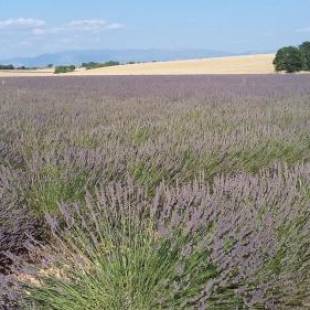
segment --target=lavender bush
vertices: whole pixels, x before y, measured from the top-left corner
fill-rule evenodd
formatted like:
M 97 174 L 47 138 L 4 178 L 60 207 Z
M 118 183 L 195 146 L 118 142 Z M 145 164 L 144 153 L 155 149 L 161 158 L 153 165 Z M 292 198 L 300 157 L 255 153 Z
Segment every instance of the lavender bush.
M 258 309 L 307 309 L 309 305 L 308 245 L 310 192 L 309 188 L 310 124 L 310 78 L 302 76 L 146 77 L 33 78 L 4 79 L 0 84 L 0 268 L 1 277 L 0 304 L 4 309 L 19 307 L 63 309 L 66 300 L 68 310 L 74 304 L 82 309 L 87 304 L 104 308 L 171 308 Z M 125 283 L 122 287 L 112 286 L 114 292 L 104 297 L 97 287 L 105 287 L 103 282 Z M 104 250 L 109 237 L 114 245 L 124 245 L 127 251 Z M 46 213 L 59 225 L 53 230 L 46 221 Z M 108 273 L 114 263 L 126 260 L 127 264 L 118 264 L 114 274 Z M 53 277 L 49 273 L 50 268 L 58 270 L 63 277 Z M 37 285 L 29 287 L 29 277 L 35 277 Z M 34 275 L 24 276 L 30 269 L 39 269 Z M 90 208 L 95 208 L 96 220 L 90 216 Z M 163 265 L 163 273 L 157 273 L 159 265 Z M 102 232 L 108 229 L 109 234 L 102 238 Z M 59 270 L 59 261 L 66 267 Z M 168 248 L 172 251 L 156 251 Z M 64 295 L 58 295 L 61 287 Z M 73 264 L 79 267 L 72 271 Z
M 308 300 L 309 275 L 307 270 L 309 265 L 309 199 L 300 192 L 298 185 L 301 178 L 309 185 L 309 165 L 290 171 L 282 167 L 274 167 L 273 172 L 265 172 L 253 177 L 242 174 L 227 178 L 215 178 L 212 190 L 203 183 L 197 182 L 171 189 L 163 185 L 158 188 L 153 199 L 149 199 L 146 193 L 136 187 L 130 182 L 124 185 L 113 183 L 99 190 L 95 199 L 87 198 L 85 215 L 81 207 L 64 205 L 60 208 L 65 225 L 58 225 L 55 218 L 48 219 L 55 237 L 49 247 L 43 248 L 45 253 L 50 253 L 48 270 L 59 270 L 48 274 L 40 272 L 33 275 L 37 281 L 33 286 L 26 285 L 27 299 L 35 305 L 56 309 L 184 309 L 192 308 L 213 309 L 290 309 L 295 306 L 306 307 Z

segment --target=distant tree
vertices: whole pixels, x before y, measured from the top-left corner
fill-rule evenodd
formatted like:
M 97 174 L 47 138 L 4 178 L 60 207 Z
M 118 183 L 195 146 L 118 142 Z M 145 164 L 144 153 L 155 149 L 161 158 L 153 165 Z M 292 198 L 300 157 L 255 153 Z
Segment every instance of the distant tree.
M 48 64 L 47 68 L 53 68 L 54 65 L 52 64 Z
M 290 46 L 289 47 L 285 47 L 280 49 L 277 53 L 275 58 L 273 62 L 276 71 L 285 71 L 288 73 L 298 72 L 298 71 L 302 70 L 302 58 L 300 50 L 296 47 Z
M 310 42 L 308 41 L 303 43 L 299 46 L 300 54 L 301 52 L 302 62 L 302 70 L 309 71 L 310 71 Z
M 16 68 L 11 64 L 9 65 L 0 65 L 0 70 L 13 70 Z
M 82 63 L 81 66 L 82 67 L 86 68 L 87 70 L 92 69 L 104 67 L 120 65 L 120 62 L 116 61 L 108 61 L 104 63 L 90 62 L 86 63 Z
M 100 64 L 95 62 L 90 62 L 86 63 L 82 63 L 81 66 L 82 67 L 87 68 L 85 69 L 90 69 L 98 67 Z
M 110 66 L 116 66 L 120 65 L 120 62 L 116 61 L 111 61 L 113 60 L 109 61 L 108 61 L 104 63 L 104 65 L 105 67 Z
M 71 65 L 67 66 L 56 66 L 55 69 L 54 73 L 57 74 L 63 73 L 67 73 L 75 71 L 76 67 L 74 65 Z

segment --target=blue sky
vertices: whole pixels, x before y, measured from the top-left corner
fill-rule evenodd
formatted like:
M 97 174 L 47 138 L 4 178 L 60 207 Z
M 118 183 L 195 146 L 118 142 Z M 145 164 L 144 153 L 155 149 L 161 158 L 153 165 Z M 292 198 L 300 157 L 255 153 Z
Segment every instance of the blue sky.
M 310 0 L 190 0 L 158 0 L 154 1 L 130 0 L 114 0 L 110 1 L 98 0 L 0 0 L 0 58 L 16 56 L 27 56 L 50 52 L 75 49 L 119 49 L 138 48 L 191 49 L 200 48 L 226 51 L 230 52 L 261 51 L 269 51 L 274 50 L 284 45 L 297 44 L 310 39 Z

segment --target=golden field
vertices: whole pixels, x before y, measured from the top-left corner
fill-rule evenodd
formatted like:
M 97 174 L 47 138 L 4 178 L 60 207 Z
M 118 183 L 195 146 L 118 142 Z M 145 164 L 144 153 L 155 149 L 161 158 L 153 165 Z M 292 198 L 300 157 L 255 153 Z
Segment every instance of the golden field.
M 262 55 L 239 56 L 202 59 L 176 61 L 164 62 L 157 62 L 134 64 L 124 65 L 112 67 L 107 67 L 83 71 L 79 71 L 69 74 L 72 75 L 179 75 L 202 74 L 269 74 L 274 73 L 274 68 L 272 62 L 274 58 L 274 54 L 260 54 Z
M 270 74 L 274 73 L 274 68 L 272 62 L 274 58 L 274 54 L 260 54 L 256 55 L 237 56 L 213 58 L 175 61 L 163 62 L 153 62 L 147 63 L 131 64 L 87 70 L 81 69 L 77 69 L 75 72 L 63 74 L 59 74 L 59 76 L 65 75 L 69 76 L 108 75 L 184 75 L 207 74 Z M 30 76 L 53 76 L 53 69 L 40 69 L 38 70 L 26 70 L 0 71 L 0 77 L 21 76 L 25 77 Z

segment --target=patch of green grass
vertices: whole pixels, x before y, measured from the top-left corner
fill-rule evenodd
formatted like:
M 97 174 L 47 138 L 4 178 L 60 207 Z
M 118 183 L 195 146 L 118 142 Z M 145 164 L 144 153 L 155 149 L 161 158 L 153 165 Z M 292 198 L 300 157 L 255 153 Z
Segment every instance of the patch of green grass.
M 83 200 L 86 190 L 87 178 L 87 174 L 83 172 L 72 173 L 72 175 L 64 175 L 62 169 L 58 167 L 50 165 L 46 165 L 40 172 L 32 184 L 26 200 L 35 214 L 53 213 L 58 211 L 58 204 L 63 203 L 70 203 Z
M 284 247 L 280 247 L 280 248 L 277 252 L 268 262 L 264 267 L 265 268 L 265 272 L 269 272 L 274 276 L 279 276 L 281 272 L 283 267 L 284 261 L 287 255 L 287 251 Z
M 199 159 L 192 150 L 188 149 L 182 155 L 182 167 L 186 170 L 196 170 L 197 164 L 199 164 Z
M 269 167 L 274 163 L 278 161 L 282 161 L 290 165 L 297 164 L 295 163 L 305 161 L 310 148 L 307 144 L 302 143 L 298 143 L 294 144 L 281 141 L 270 141 L 261 145 L 258 145 L 251 149 L 246 149 L 230 154 L 233 169 L 237 169 L 243 170 L 247 172 L 253 173 L 257 173 L 260 169 Z
M 158 167 L 152 163 L 144 162 L 141 161 L 129 166 L 129 171 L 131 175 L 138 183 L 146 188 L 151 192 L 153 192 L 156 186 L 160 184 L 161 181 L 167 180 L 168 175 L 167 171 L 163 168 Z
M 145 143 L 149 139 L 150 135 L 150 129 L 146 127 L 139 127 L 134 130 L 131 136 L 132 142 L 137 145 L 141 145 Z
M 224 243 L 224 250 L 226 254 L 230 252 L 233 248 L 236 243 L 236 239 L 235 241 L 234 239 L 230 237 L 231 238 L 225 238 Z
M 97 139 L 89 134 L 85 134 L 85 135 L 80 136 L 75 139 L 74 143 L 78 146 L 91 149 L 95 149 L 98 145 L 98 143 Z

